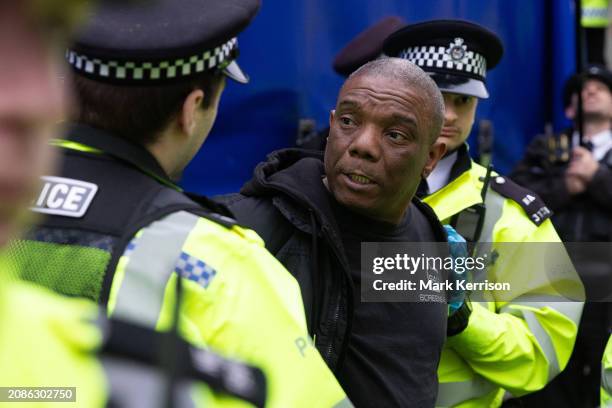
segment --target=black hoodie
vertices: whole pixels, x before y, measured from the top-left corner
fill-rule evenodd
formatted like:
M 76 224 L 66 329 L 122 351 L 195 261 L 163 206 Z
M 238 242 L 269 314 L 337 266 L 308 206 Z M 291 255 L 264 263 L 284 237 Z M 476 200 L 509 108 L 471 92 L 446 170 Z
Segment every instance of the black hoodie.
M 337 375 L 342 372 L 341 368 L 350 337 L 354 306 L 353 287 L 350 268 L 334 212 L 331 196 L 322 182 L 324 171 L 321 152 L 292 149 L 286 149 L 271 153 L 265 162 L 260 163 L 254 170 L 254 177 L 244 185 L 239 194 L 232 194 L 215 198 L 220 202 L 227 205 L 239 223 L 255 230 L 263 239 L 267 248 L 292 274 L 300 284 L 310 334 L 314 336 L 315 344 L 328 365 Z M 431 208 L 414 198 L 413 205 L 426 217 L 438 242 L 446 242 L 446 233 Z M 427 391 L 415 389 L 415 406 L 434 406 L 437 361 L 431 361 L 434 379 L 422 379 L 429 382 Z M 357 407 L 360 401 L 349 395 Z M 441 348 L 441 344 L 431 344 L 432 348 Z M 425 400 L 431 401 L 431 405 L 421 403 Z M 434 350 L 433 355 L 439 355 L 439 350 Z M 378 396 L 372 395 L 371 404 Z M 428 377 L 427 373 L 420 373 L 424 377 Z

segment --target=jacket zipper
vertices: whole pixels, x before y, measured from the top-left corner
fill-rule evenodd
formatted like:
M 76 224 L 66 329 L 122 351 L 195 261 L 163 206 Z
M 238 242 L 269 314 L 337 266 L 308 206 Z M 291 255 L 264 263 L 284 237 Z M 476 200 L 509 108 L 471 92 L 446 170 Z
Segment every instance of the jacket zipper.
M 352 279 L 349 274 L 347 275 L 347 268 L 343 265 L 342 254 L 339 254 L 336 246 L 332 244 L 330 239 L 330 246 L 335 256 L 336 256 L 343 271 L 343 277 L 339 277 L 338 286 L 336 289 L 338 293 L 333 319 L 328 328 L 333 327 L 333 335 L 331 335 L 331 339 L 324 358 L 331 368 L 330 360 L 334 349 L 334 341 L 336 337 L 338 319 L 339 321 L 342 294 L 341 296 L 341 289 L 342 279 L 348 278 L 348 295 L 351 304 L 352 300 L 353 286 Z M 347 317 L 346 328 L 342 342 L 344 344 L 350 330 L 351 322 L 348 321 L 349 317 L 347 312 Z M 333 371 L 335 371 L 337 364 L 336 364 Z M 338 361 L 340 357 L 340 354 L 338 354 Z
M 338 300 L 336 304 L 333 321 L 330 324 L 329 328 L 334 327 L 334 335 L 337 331 L 337 323 L 339 319 L 340 303 L 340 296 L 338 296 Z M 327 362 L 329 366 L 331 362 L 330 360 L 332 352 L 333 352 L 335 336 L 331 336 L 328 348 L 325 357 L 326 362 Z

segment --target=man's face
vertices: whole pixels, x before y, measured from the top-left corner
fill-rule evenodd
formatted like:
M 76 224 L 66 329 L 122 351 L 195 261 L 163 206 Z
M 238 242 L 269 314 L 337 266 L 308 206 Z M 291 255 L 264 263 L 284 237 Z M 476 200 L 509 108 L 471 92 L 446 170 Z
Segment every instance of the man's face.
M 473 126 L 478 99 L 476 97 L 451 93 L 443 93 L 445 109 L 444 125 L 438 140 L 447 146 L 447 151 L 453 151 L 460 147 L 467 139 Z
M 35 28 L 35 24 L 26 14 L 22 2 L 0 2 L 0 247 L 4 246 L 14 232 L 24 214 L 38 184 L 40 175 L 49 169 L 52 159 L 47 143 L 52 133 L 51 129 L 62 117 L 66 103 L 66 97 L 59 79 L 59 66 L 51 56 L 51 47 L 41 32 Z
M 604 83 L 596 79 L 589 79 L 584 83 L 582 93 L 584 115 L 600 117 L 602 118 L 607 117 L 608 119 L 612 118 L 612 94 L 609 87 Z
M 595 78 L 591 78 L 586 80 L 583 85 L 582 92 L 582 105 L 584 114 L 586 119 L 590 118 L 608 120 L 612 119 L 612 93 L 606 84 Z M 572 94 L 571 105 L 566 108 L 566 116 L 570 119 L 575 119 L 577 110 L 578 100 L 577 94 Z
M 330 131 L 325 154 L 325 167 L 327 186 L 338 202 L 354 210 L 376 219 L 396 223 L 400 221 L 418 186 L 425 167 L 428 172 L 438 159 L 432 151 L 430 128 L 431 115 L 427 110 L 432 104 L 424 99 L 421 95 L 398 81 L 377 76 L 363 74 L 348 80 L 341 89 L 336 108 L 330 115 Z

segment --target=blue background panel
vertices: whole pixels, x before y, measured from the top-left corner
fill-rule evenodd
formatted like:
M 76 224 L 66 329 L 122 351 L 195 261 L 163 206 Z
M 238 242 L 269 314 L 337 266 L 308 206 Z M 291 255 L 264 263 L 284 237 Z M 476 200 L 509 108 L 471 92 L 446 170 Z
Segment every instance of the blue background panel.
M 182 184 L 188 190 L 209 195 L 235 191 L 250 178 L 253 168 L 273 150 L 294 145 L 299 118 L 314 118 L 320 128 L 325 127 L 343 79 L 332 71 L 331 64 L 335 54 L 356 35 L 378 20 L 389 15 L 399 15 L 410 23 L 439 18 L 461 18 L 479 23 L 496 32 L 504 42 L 505 52 L 501 62 L 487 77 L 491 98 L 479 104 L 477 119 L 492 120 L 495 135 L 494 154 L 495 168 L 507 173 L 521 156 L 526 144 L 535 135 L 542 132 L 546 122 L 552 122 L 556 130 L 567 125 L 562 113 L 560 90 L 562 83 L 574 69 L 573 0 L 438 0 L 425 2 L 414 0 L 303 0 L 281 1 L 264 0 L 259 14 L 253 23 L 239 38 L 241 52 L 239 63 L 251 77 L 251 83 L 245 86 L 229 82 L 222 99 L 217 122 L 203 148 L 185 172 Z

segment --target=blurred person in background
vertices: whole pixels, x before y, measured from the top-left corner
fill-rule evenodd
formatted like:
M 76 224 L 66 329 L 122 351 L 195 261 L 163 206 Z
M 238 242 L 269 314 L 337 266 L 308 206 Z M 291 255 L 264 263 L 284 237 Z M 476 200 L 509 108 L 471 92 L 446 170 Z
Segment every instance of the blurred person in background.
M 94 325 L 98 312 L 97 307 L 90 301 L 63 298 L 35 285 L 20 282 L 1 257 L 10 239 L 18 235 L 28 217 L 27 208 L 39 184 L 39 176 L 50 170 L 54 156 L 47 144 L 51 139 L 56 122 L 64 117 L 69 100 L 68 93 L 59 79 L 64 68 L 60 61 L 68 30 L 75 22 L 58 20 L 57 17 L 67 17 L 72 13 L 79 14 L 85 2 L 55 1 L 53 6 L 64 9 L 66 14 L 54 12 L 35 1 L 13 1 L 1 0 L 0 5 L 0 387 L 76 387 L 78 402 L 75 406 L 88 407 L 102 407 L 106 399 L 106 383 L 101 366 L 96 359 L 94 353 L 101 343 L 101 334 Z
M 587 62 L 591 64 L 606 65 L 605 56 L 606 45 L 610 42 L 610 38 L 605 39 L 607 31 L 610 24 L 609 17 L 609 0 L 579 0 L 581 3 L 581 19 L 580 23 L 583 28 L 585 33 L 586 51 L 586 56 Z
M 585 284 L 587 299 L 574 352 L 566 370 L 551 386 L 540 393 L 525 398 L 525 404 L 536 407 L 546 404 L 562 407 L 594 407 L 599 401 L 599 388 L 601 368 L 601 357 L 612 326 L 612 311 L 608 303 L 601 303 L 612 291 L 612 271 L 610 267 L 609 249 L 605 245 L 592 243 L 609 243 L 612 238 L 612 73 L 600 65 L 590 65 L 584 72 L 573 75 L 564 83 L 563 96 L 566 117 L 574 122 L 572 127 L 557 134 L 537 136 L 529 145 L 522 160 L 518 163 L 511 176 L 517 182 L 533 190 L 543 197 L 554 212 L 552 219 L 562 239 L 568 242 L 585 242 L 581 246 L 573 245 L 576 249 L 574 259 L 578 270 Z M 578 95 L 581 91 L 583 130 L 582 141 L 578 129 Z

